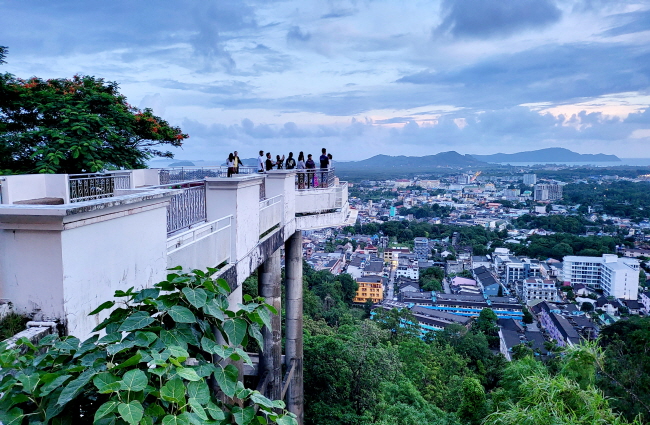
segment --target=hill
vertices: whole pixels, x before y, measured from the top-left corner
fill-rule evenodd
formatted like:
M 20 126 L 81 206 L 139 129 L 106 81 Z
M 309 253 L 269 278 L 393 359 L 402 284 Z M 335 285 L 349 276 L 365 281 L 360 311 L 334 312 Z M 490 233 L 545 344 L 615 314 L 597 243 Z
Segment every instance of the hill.
M 555 147 L 531 151 L 522 152 L 510 154 L 499 153 L 490 155 L 470 155 L 478 160 L 490 163 L 503 163 L 526 162 L 544 163 L 565 162 L 614 162 L 621 161 L 616 155 L 596 154 L 580 154 L 564 148 Z
M 335 161 L 335 167 L 340 171 L 362 171 L 366 170 L 371 171 L 394 171 L 398 169 L 401 171 L 429 171 L 434 168 L 445 167 L 474 167 L 488 164 L 469 155 L 462 155 L 454 151 L 450 151 L 432 155 L 419 157 L 409 156 L 399 156 L 377 155 L 362 161 L 338 162 Z

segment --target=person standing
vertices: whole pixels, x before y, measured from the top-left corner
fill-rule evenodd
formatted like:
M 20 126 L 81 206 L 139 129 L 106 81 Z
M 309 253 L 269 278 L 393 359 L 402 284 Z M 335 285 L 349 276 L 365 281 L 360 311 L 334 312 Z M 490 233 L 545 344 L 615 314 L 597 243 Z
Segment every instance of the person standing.
M 322 148 L 322 153 L 320 157 L 321 181 L 321 187 L 327 187 L 327 182 L 328 174 L 327 172 L 329 164 L 329 159 L 325 148 Z
M 308 158 L 305 164 L 307 172 L 307 185 L 308 189 L 309 187 L 314 185 L 314 181 L 313 181 L 316 176 L 315 170 L 316 166 L 314 161 L 312 158 L 312 154 L 308 154 Z
M 268 171 L 272 170 L 276 163 L 273 162 L 271 158 L 271 153 L 269 152 L 268 151 L 266 155 L 265 166 L 265 170 Z
M 285 168 L 288 170 L 294 169 L 296 166 L 296 162 L 294 158 L 293 159 L 293 154 L 294 153 L 290 152 L 287 159 L 285 163 Z
M 234 157 L 233 153 L 230 153 L 227 160 L 227 177 L 232 177 L 232 176 L 234 173 L 235 168 L 234 163 Z
M 284 161 L 285 158 L 283 154 L 282 158 L 281 159 L 280 155 L 276 155 L 276 159 L 277 169 L 283 169 Z
M 305 167 L 306 169 L 305 162 L 304 153 L 301 151 L 298 156 L 297 168 L 298 180 L 298 189 L 304 189 L 305 187 L 305 171 L 304 173 Z
M 236 151 L 234 151 L 234 174 L 239 174 L 239 167 L 241 163 L 241 162 L 238 156 L 238 152 Z
M 261 149 L 259 152 L 258 163 L 258 172 L 260 173 L 264 173 L 265 169 L 265 160 L 264 153 Z

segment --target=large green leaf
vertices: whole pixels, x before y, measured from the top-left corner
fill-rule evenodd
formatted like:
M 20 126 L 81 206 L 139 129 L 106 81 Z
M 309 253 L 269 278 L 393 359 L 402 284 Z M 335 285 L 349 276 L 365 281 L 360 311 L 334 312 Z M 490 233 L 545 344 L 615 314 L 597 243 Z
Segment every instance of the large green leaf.
M 178 323 L 193 323 L 197 321 L 194 315 L 188 308 L 181 306 L 177 306 L 172 307 L 169 311 L 169 313 L 173 320 Z
M 202 380 L 197 382 L 190 382 L 187 386 L 187 390 L 189 397 L 195 399 L 200 403 L 204 405 L 210 401 L 210 391 L 208 386 L 205 381 Z
M 205 408 L 212 419 L 219 421 L 225 419 L 225 415 L 223 411 L 215 404 L 211 401 L 205 406 Z
M 186 367 L 176 367 L 176 372 L 180 377 L 189 381 L 200 381 L 201 379 L 194 369 Z
M 221 321 L 225 320 L 225 315 L 221 306 L 220 302 L 215 298 L 213 298 L 207 303 L 203 309 L 205 313 L 210 315 Z
M 66 404 L 77 396 L 83 389 L 93 378 L 98 372 L 93 369 L 86 370 L 75 379 L 69 383 L 63 390 L 60 395 L 56 403 L 61 406 Z
M 139 352 L 125 361 L 115 366 L 115 369 L 121 369 L 135 365 L 139 363 L 142 357 L 142 356 Z
M 140 421 L 142 419 L 144 410 L 140 402 L 136 400 L 134 400 L 128 403 L 120 403 L 118 406 L 118 411 L 121 417 L 127 422 L 132 425 L 137 425 Z
M 142 290 L 135 296 L 134 301 L 135 303 L 142 302 L 144 299 L 149 298 L 156 298 L 160 295 L 160 290 L 156 288 L 147 288 Z
M 264 345 L 263 335 L 261 333 L 259 325 L 257 323 L 253 323 L 249 326 L 248 331 L 249 335 L 254 338 L 257 342 L 258 343 L 258 347 L 263 351 Z
M 144 390 L 144 389 L 148 383 L 148 380 L 144 372 L 138 369 L 134 369 L 136 370 L 131 370 L 125 373 L 122 378 L 121 389 L 127 391 L 135 392 Z
M 135 344 L 140 347 L 146 347 L 150 346 L 154 342 L 155 342 L 158 337 L 155 333 L 146 331 L 137 331 L 135 334 Z
M 228 365 L 224 368 L 217 367 L 214 373 L 214 376 L 222 391 L 229 397 L 233 397 L 235 393 L 239 373 L 236 367 L 232 365 Z
M 24 391 L 30 394 L 34 391 L 40 379 L 39 375 L 35 373 L 31 374 L 20 373 L 16 378 L 23 386 L 23 391 Z
M 170 345 L 167 349 L 171 356 L 175 358 L 181 362 L 185 361 L 189 356 L 189 354 L 185 348 L 178 346 L 174 345 Z
M 114 392 L 119 390 L 121 386 L 119 382 L 119 378 L 109 372 L 104 372 L 99 374 L 93 379 L 93 383 L 97 388 L 99 392 L 104 394 Z
M 109 401 L 101 405 L 95 413 L 94 418 L 95 423 L 97 421 L 108 414 L 116 410 L 117 407 L 120 402 L 116 400 L 109 400 Z
M 144 328 L 146 327 L 155 321 L 147 312 L 141 311 L 137 311 L 130 316 L 123 322 L 119 328 L 119 331 L 123 332 L 127 332 Z
M 59 376 L 55 379 L 47 384 L 42 386 L 39 393 L 40 397 L 44 397 L 64 384 L 72 375 L 67 374 Z
M 25 417 L 22 410 L 16 407 L 15 407 L 6 412 L 0 411 L 0 419 L 4 425 L 20 425 Z
M 88 314 L 90 315 L 94 315 L 106 309 L 108 309 L 114 306 L 115 302 L 113 301 L 107 301 L 103 303 L 95 309 Z
M 255 416 L 255 409 L 251 406 L 242 409 L 242 408 L 238 406 L 234 406 L 231 412 L 235 421 L 239 425 L 248 425 Z
M 189 418 L 185 415 L 181 415 L 177 416 L 173 415 L 168 415 L 164 417 L 162 421 L 162 425 L 190 425 L 190 423 Z
M 226 334 L 231 345 L 237 346 L 241 344 L 247 334 L 248 325 L 246 321 L 240 318 L 236 318 L 227 321 L 223 323 L 223 328 Z
M 65 337 L 67 338 L 61 340 L 55 344 L 53 348 L 55 349 L 62 350 L 73 351 L 78 349 L 80 342 L 79 338 L 73 337 Z
M 291 417 L 288 415 L 283 415 L 285 416 L 278 417 L 276 420 L 277 425 L 297 425 L 297 422 L 295 418 Z
M 186 297 L 188 302 L 197 309 L 202 307 L 206 305 L 207 295 L 206 291 L 200 288 L 194 289 L 186 287 L 181 290 Z
M 260 393 L 256 391 L 250 395 L 250 399 L 253 403 L 269 408 L 274 408 L 273 402 L 271 400 L 264 396 Z
M 192 409 L 193 412 L 200 418 L 205 421 L 207 421 L 208 417 L 204 409 L 199 401 L 194 398 L 190 397 L 188 401 L 188 403 Z
M 182 380 L 178 378 L 169 381 L 161 388 L 160 393 L 161 397 L 164 400 L 174 402 L 178 404 L 184 404 L 185 398 L 185 387 Z

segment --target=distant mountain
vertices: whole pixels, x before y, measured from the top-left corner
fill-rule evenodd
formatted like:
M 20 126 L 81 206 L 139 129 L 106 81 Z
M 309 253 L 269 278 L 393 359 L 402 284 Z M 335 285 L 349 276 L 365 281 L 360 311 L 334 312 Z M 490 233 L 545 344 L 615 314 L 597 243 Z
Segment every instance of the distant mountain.
M 489 155 L 472 155 L 475 159 L 486 162 L 493 163 L 506 163 L 527 162 L 544 163 L 567 162 L 614 162 L 621 161 L 616 155 L 596 154 L 580 154 L 564 148 L 556 148 L 558 147 L 508 154 L 501 153 Z
M 378 155 L 372 157 L 365 160 L 360 161 L 338 162 L 334 160 L 335 167 L 341 171 L 356 170 L 360 171 L 363 170 L 382 171 L 400 169 L 400 171 L 426 171 L 438 167 L 465 167 L 487 165 L 486 163 L 469 155 L 462 155 L 454 151 L 450 151 L 432 155 L 419 157 Z

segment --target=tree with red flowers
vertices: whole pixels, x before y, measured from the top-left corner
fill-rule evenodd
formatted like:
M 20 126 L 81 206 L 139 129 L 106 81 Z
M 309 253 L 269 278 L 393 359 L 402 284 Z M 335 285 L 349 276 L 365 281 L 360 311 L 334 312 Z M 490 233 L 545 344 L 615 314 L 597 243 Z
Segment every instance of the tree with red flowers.
M 119 93 L 117 83 L 90 76 L 75 76 L 71 79 L 57 79 L 45 80 L 35 77 L 25 80 L 6 73 L 0 75 L 0 174 L 19 173 L 66 173 L 97 172 L 102 170 L 124 168 L 129 169 L 146 168 L 146 160 L 155 157 L 173 157 L 172 153 L 164 148 L 169 146 L 180 147 L 188 135 L 183 133 L 179 127 L 172 126 L 149 109 L 140 110 L 128 104 L 125 97 Z

